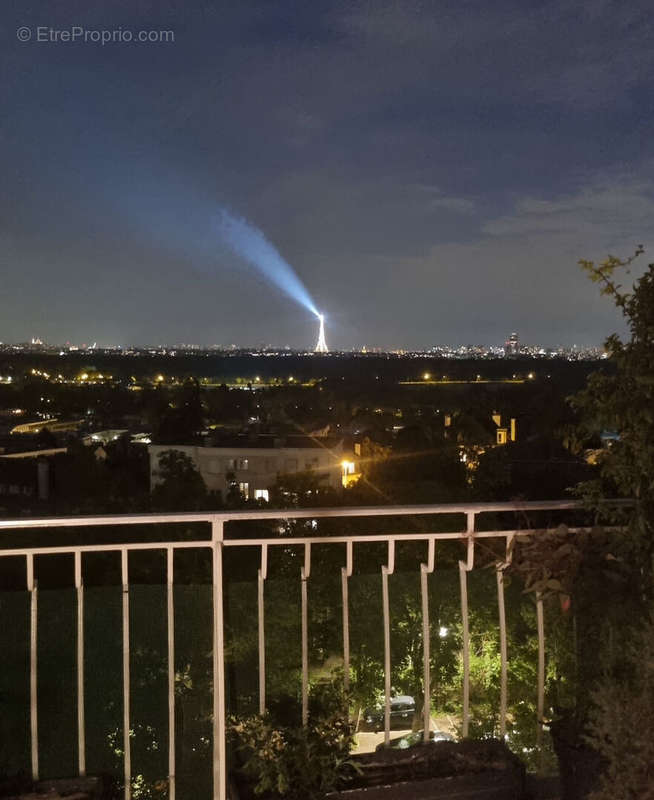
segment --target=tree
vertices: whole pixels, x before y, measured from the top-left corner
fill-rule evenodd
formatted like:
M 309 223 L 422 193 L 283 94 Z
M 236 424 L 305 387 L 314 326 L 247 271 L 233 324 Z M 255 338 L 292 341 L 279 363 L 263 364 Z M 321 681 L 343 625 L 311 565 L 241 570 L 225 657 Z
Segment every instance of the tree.
M 652 797 L 652 764 L 654 760 L 654 621 L 650 618 L 628 647 L 626 661 L 629 668 L 623 681 L 610 680 L 600 684 L 594 695 L 595 707 L 591 715 L 590 729 L 587 741 L 604 759 L 606 767 L 598 789 L 592 796 L 593 800 L 626 800 Z
M 152 503 L 154 508 L 162 510 L 187 511 L 204 510 L 215 504 L 210 502 L 211 496 L 201 475 L 191 458 L 186 454 L 180 451 L 172 449 L 164 451 L 159 455 L 157 475 L 159 479 L 152 492 Z
M 629 337 L 609 336 L 605 344 L 609 357 L 603 369 L 589 376 L 586 387 L 569 399 L 580 421 L 568 434 L 568 447 L 578 452 L 598 439 L 603 432 L 612 432 L 612 444 L 603 449 L 597 462 L 596 477 L 577 486 L 576 491 L 594 512 L 598 522 L 618 524 L 622 531 L 613 530 L 603 539 L 595 534 L 580 548 L 579 567 L 572 588 L 574 659 L 562 668 L 563 682 L 574 688 L 571 707 L 557 709 L 560 717 L 551 727 L 563 775 L 581 785 L 584 779 L 584 763 L 579 748 L 589 730 L 596 736 L 590 745 L 607 758 L 609 780 L 618 771 L 622 787 L 636 785 L 639 765 L 619 758 L 621 750 L 605 738 L 609 719 L 612 738 L 628 728 L 634 730 L 633 704 L 615 688 L 635 672 L 630 647 L 638 621 L 645 617 L 652 600 L 652 557 L 654 553 L 654 342 L 654 264 L 626 291 L 616 279 L 622 270 L 629 276 L 632 263 L 644 250 L 639 246 L 631 257 L 624 259 L 611 256 L 599 263 L 582 259 L 580 266 L 624 315 Z M 647 658 L 643 651 L 636 661 L 634 686 L 638 687 L 639 675 L 646 680 Z M 630 500 L 630 504 L 616 507 L 605 502 L 616 497 Z M 597 772 L 598 764 L 593 760 L 588 769 Z M 545 558 L 541 563 L 548 567 L 552 564 Z M 631 747 L 641 747 L 631 739 Z
M 310 470 L 300 472 L 280 475 L 277 481 L 270 491 L 272 506 L 281 508 L 290 507 L 337 505 L 341 502 L 340 492 L 325 484 L 319 474 Z
M 197 379 L 188 378 L 175 402 L 171 402 L 160 417 L 156 437 L 158 442 L 166 444 L 186 444 L 196 441 L 204 425 L 204 417 L 199 385 Z
M 584 498 L 596 504 L 597 500 L 617 496 L 634 501 L 622 519 L 629 525 L 633 564 L 642 563 L 645 570 L 637 570 L 642 592 L 650 597 L 652 590 L 652 560 L 654 550 L 654 264 L 650 264 L 628 292 L 615 279 L 621 269 L 629 274 L 632 263 L 644 250 L 639 246 L 632 257 L 622 260 L 610 255 L 604 262 L 580 261 L 581 266 L 593 281 L 601 285 L 601 292 L 611 298 L 626 320 L 630 337 L 624 341 L 615 333 L 606 340 L 609 369 L 590 375 L 586 388 L 570 400 L 582 419 L 576 433 L 578 446 L 605 431 L 613 431 L 618 437 L 600 458 L 598 479 L 581 484 L 579 491 Z

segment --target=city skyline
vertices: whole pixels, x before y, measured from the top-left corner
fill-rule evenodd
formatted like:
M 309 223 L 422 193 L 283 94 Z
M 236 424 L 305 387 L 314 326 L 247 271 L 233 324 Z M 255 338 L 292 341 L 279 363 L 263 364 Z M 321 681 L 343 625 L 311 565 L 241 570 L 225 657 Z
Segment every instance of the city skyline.
M 57 352 L 61 355 L 78 352 L 83 353 L 122 351 L 160 352 L 174 355 L 176 351 L 194 351 L 206 353 L 254 352 L 277 353 L 289 352 L 308 355 L 343 354 L 380 354 L 441 356 L 445 358 L 468 357 L 486 358 L 512 356 L 536 357 L 566 355 L 577 352 L 588 354 L 592 357 L 604 357 L 605 349 L 603 344 L 585 345 L 574 343 L 553 344 L 521 342 L 516 332 L 512 332 L 509 339 L 502 343 L 446 343 L 426 345 L 414 348 L 385 348 L 373 345 L 359 344 L 344 348 L 328 348 L 323 337 L 324 349 L 310 344 L 299 347 L 262 342 L 256 343 L 226 344 L 191 342 L 177 342 L 169 343 L 162 340 L 156 343 L 103 343 L 47 342 L 38 337 L 33 337 L 28 341 L 0 342 L 0 351 L 24 350 L 28 352 Z

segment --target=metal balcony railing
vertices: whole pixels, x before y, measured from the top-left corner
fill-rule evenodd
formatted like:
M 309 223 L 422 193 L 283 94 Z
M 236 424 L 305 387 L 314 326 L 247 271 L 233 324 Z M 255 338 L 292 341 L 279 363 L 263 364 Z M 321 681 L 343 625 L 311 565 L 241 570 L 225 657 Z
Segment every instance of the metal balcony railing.
M 510 559 L 510 544 L 516 535 L 547 534 L 544 528 L 476 531 L 476 520 L 479 514 L 507 512 L 573 512 L 580 504 L 570 501 L 543 502 L 463 504 L 274 510 L 252 510 L 225 512 L 99 516 L 0 520 L 0 529 L 6 533 L 27 530 L 111 526 L 143 526 L 179 523 L 207 523 L 211 535 L 191 541 L 132 541 L 116 544 L 89 544 L 24 547 L 0 541 L 0 558 L 20 556 L 25 558 L 26 584 L 30 600 L 29 631 L 29 671 L 31 772 L 34 779 L 39 779 L 39 729 L 37 639 L 38 624 L 38 591 L 34 567 L 34 556 L 73 555 L 77 625 L 76 650 L 77 759 L 80 776 L 86 773 L 84 661 L 85 657 L 84 588 L 82 565 L 85 554 L 97 552 L 120 552 L 122 591 L 122 669 L 124 789 L 125 800 L 130 799 L 132 771 L 130 733 L 130 592 L 129 553 L 133 551 L 162 551 L 166 552 L 167 596 L 168 782 L 170 800 L 175 800 L 175 625 L 173 601 L 175 552 L 181 549 L 206 548 L 212 552 L 213 719 L 213 795 L 216 800 L 225 800 L 227 790 L 225 680 L 225 646 L 223 596 L 223 553 L 227 547 L 252 547 L 257 564 L 258 606 L 259 712 L 266 711 L 266 680 L 264 594 L 270 547 L 303 546 L 304 558 L 299 577 L 301 583 L 302 719 L 305 724 L 308 717 L 309 661 L 307 583 L 311 577 L 312 547 L 337 543 L 344 545 L 344 565 L 341 570 L 344 681 L 348 685 L 350 650 L 348 583 L 352 573 L 356 546 L 378 541 L 387 545 L 387 559 L 381 570 L 384 639 L 385 739 L 388 743 L 390 732 L 391 664 L 391 634 L 388 581 L 395 568 L 395 547 L 397 542 L 425 541 L 428 559 L 420 566 L 425 687 L 430 687 L 429 613 L 428 576 L 435 568 L 436 541 L 459 540 L 466 546 L 466 559 L 459 561 L 460 593 L 462 624 L 463 699 L 462 734 L 467 735 L 470 717 L 470 639 L 468 613 L 467 574 L 474 567 L 476 541 L 483 539 L 505 540 L 507 558 L 496 566 L 501 667 L 501 689 L 499 715 L 500 734 L 505 734 L 507 711 L 507 640 L 504 595 L 504 569 Z M 225 523 L 249 520 L 287 520 L 366 517 L 398 517 L 463 514 L 467 523 L 463 532 L 384 533 L 318 536 L 270 536 L 266 538 L 226 538 Z M 539 731 L 542 726 L 545 688 L 545 641 L 543 601 L 537 598 L 538 667 L 537 710 Z M 429 734 L 430 703 L 425 701 L 424 720 L 425 739 Z M 572 533 L 588 529 L 571 527 Z

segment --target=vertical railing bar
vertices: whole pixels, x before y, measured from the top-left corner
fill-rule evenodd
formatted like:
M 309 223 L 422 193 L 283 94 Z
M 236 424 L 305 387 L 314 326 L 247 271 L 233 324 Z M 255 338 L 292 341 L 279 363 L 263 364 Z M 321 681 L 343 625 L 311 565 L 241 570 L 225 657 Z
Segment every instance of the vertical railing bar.
M 305 558 L 304 565 L 301 569 L 301 611 L 302 665 L 302 723 L 305 727 L 308 722 L 308 686 L 309 682 L 308 677 L 308 580 L 310 576 L 311 562 L 311 547 L 310 543 L 305 543 Z
M 168 738 L 169 742 L 168 755 L 168 784 L 169 788 L 168 800 L 175 800 L 176 790 L 176 769 L 175 690 L 175 650 L 174 627 L 174 551 L 171 544 L 167 549 L 167 633 L 168 655 Z
M 267 544 L 262 544 L 261 549 L 261 567 L 258 571 L 258 655 L 259 663 L 258 667 L 259 671 L 259 713 L 263 716 L 266 710 L 266 666 L 265 643 L 265 619 L 264 586 L 267 575 Z
M 421 580 L 423 643 L 423 681 L 424 689 L 423 693 L 424 697 L 423 720 L 423 738 L 425 742 L 429 742 L 431 702 L 430 659 L 430 632 L 429 609 L 428 584 L 428 573 L 424 564 L 421 567 Z
M 501 674 L 500 693 L 500 737 L 504 739 L 506 732 L 507 692 L 507 641 L 504 585 L 504 573 L 502 569 L 498 568 L 496 572 L 498 599 L 499 631 L 500 635 Z
M 39 779 L 38 733 L 38 692 L 37 669 L 37 633 L 38 611 L 37 586 L 34 577 L 34 558 L 32 553 L 26 555 L 26 569 L 27 589 L 30 594 L 30 730 L 31 752 L 31 763 L 32 777 L 35 782 Z
M 213 619 L 214 625 L 213 640 L 213 800 L 226 800 L 227 792 L 226 745 L 225 693 L 224 632 L 223 573 L 223 520 L 213 518 L 212 523 L 213 559 Z
M 428 575 L 433 572 L 435 565 L 435 540 L 431 539 L 428 542 L 428 556 L 426 564 L 421 564 L 421 581 L 423 656 L 423 693 L 424 697 L 423 720 L 423 738 L 425 742 L 429 742 L 431 722 L 431 689 L 430 666 L 430 627 L 428 581 Z
M 542 743 L 544 708 L 545 674 L 545 647 L 544 616 L 542 595 L 537 593 L 536 605 L 537 619 L 538 649 L 538 685 L 537 708 L 537 745 L 539 753 L 539 761 L 542 769 Z
M 463 707 L 462 734 L 465 739 L 468 735 L 469 729 L 469 701 L 470 679 L 470 644 L 468 610 L 467 581 L 467 570 L 464 562 L 459 562 L 460 585 L 463 641 L 462 643 L 463 651 Z
M 85 776 L 86 772 L 85 751 L 85 695 L 84 672 L 84 588 L 82 574 L 82 556 L 81 551 L 77 550 L 74 555 L 74 567 L 77 602 L 77 717 L 78 739 L 78 770 L 80 776 Z
M 395 555 L 395 539 L 388 539 L 388 551 L 387 566 L 388 574 L 390 575 L 394 573 Z
M 350 684 L 350 648 L 349 625 L 349 577 L 351 577 L 353 569 L 353 541 L 346 541 L 346 566 L 341 568 L 342 602 L 343 653 L 344 687 L 345 693 L 349 692 Z
M 390 741 L 390 703 L 391 681 L 390 668 L 391 670 L 390 649 L 390 616 L 389 603 L 388 580 L 388 566 L 382 566 L 382 591 L 383 613 L 384 635 L 384 685 L 385 697 L 384 720 L 384 740 L 387 746 Z
M 390 741 L 391 669 L 390 636 L 390 610 L 389 599 L 388 576 L 394 572 L 394 557 L 395 553 L 394 540 L 388 540 L 388 564 L 381 567 L 382 579 L 382 592 L 383 612 L 384 634 L 384 680 L 385 696 L 384 719 L 384 741 L 387 746 Z
M 127 549 L 121 549 L 122 605 L 122 644 L 123 666 L 123 735 L 124 757 L 124 794 L 125 800 L 130 800 L 131 794 L 131 748 L 130 733 L 131 729 L 130 716 L 130 656 L 129 613 L 129 588 L 128 555 Z
M 464 535 L 467 541 L 467 556 L 466 561 L 459 561 L 463 646 L 463 709 L 462 732 L 464 738 L 468 736 L 469 730 L 470 680 L 470 647 L 467 578 L 467 573 L 473 569 L 474 563 L 474 539 L 476 516 L 476 512 L 469 510 L 466 514 L 466 531 Z
M 496 574 L 498 597 L 498 609 L 500 640 L 501 672 L 500 677 L 501 681 L 500 688 L 500 735 L 503 740 L 506 736 L 507 694 L 507 672 L 508 666 L 505 597 L 505 584 L 504 577 L 505 571 L 512 562 L 515 539 L 514 533 L 507 533 L 505 547 L 505 559 L 496 563 Z
M 349 629 L 349 602 L 348 579 L 347 569 L 342 566 L 341 571 L 342 601 L 342 620 L 343 642 L 343 681 L 345 693 L 349 691 L 350 683 L 350 652 Z

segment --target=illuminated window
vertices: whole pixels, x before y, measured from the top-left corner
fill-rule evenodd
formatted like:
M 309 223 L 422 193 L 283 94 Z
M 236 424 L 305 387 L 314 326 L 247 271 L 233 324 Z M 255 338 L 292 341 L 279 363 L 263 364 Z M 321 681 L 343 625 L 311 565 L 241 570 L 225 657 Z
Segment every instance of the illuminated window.
M 497 445 L 503 445 L 507 443 L 507 428 L 501 428 L 497 430 Z
M 267 502 L 269 501 L 269 491 L 266 489 L 256 489 L 254 494 L 255 500 L 263 500 Z
M 249 483 L 247 482 L 240 482 L 239 485 L 239 490 L 244 497 L 245 499 L 249 499 Z

